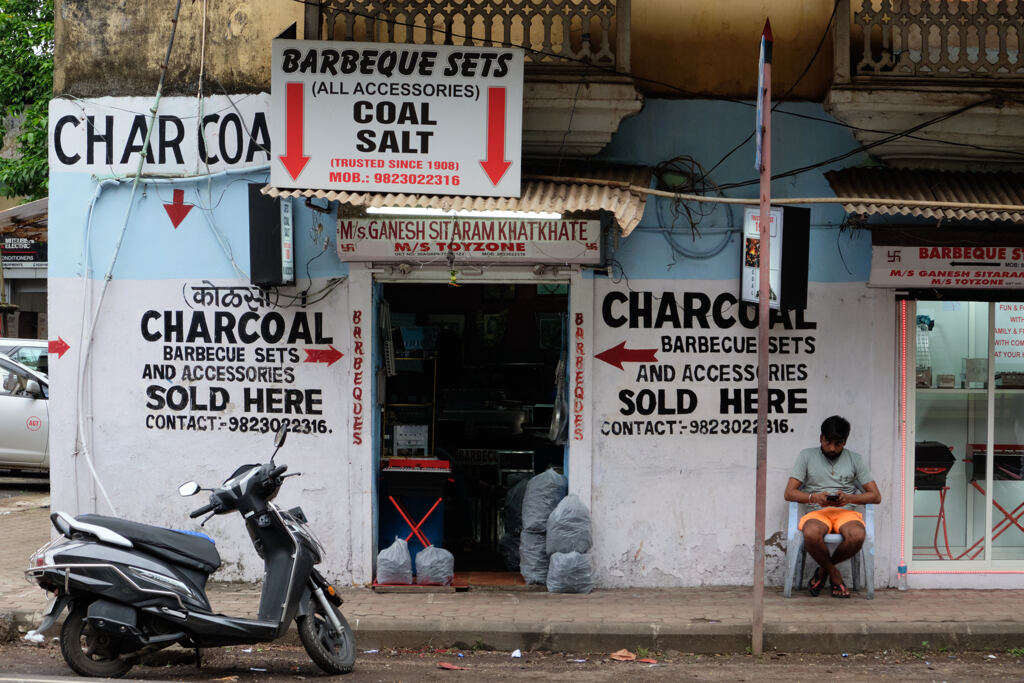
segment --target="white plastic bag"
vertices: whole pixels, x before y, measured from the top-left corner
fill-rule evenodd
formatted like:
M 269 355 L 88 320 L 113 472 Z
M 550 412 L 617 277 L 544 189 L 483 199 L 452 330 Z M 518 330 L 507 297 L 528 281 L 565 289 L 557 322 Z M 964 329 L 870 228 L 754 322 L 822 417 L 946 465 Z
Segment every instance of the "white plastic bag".
M 387 548 L 379 552 L 377 563 L 377 584 L 398 584 L 405 585 L 412 584 L 412 561 L 406 540 L 396 537 L 394 543 Z
M 545 533 L 524 530 L 520 536 L 520 570 L 526 584 L 545 584 L 548 571 L 548 558 L 546 550 Z
M 546 532 L 548 518 L 553 510 L 567 493 L 567 481 L 565 477 L 552 468 L 531 478 L 526 488 L 523 503 L 523 530 L 544 533 Z
M 430 546 L 418 552 L 415 558 L 416 574 L 416 583 L 420 585 L 434 585 L 451 586 L 454 572 L 454 557 L 452 553 L 436 546 Z
M 593 571 L 591 555 L 587 553 L 570 552 L 568 553 L 556 553 L 550 556 L 546 584 L 549 592 L 560 593 L 590 593 L 593 589 Z
M 548 554 L 573 552 L 588 553 L 592 545 L 591 520 L 588 510 L 578 496 L 572 494 L 563 498 L 549 516 L 547 523 L 546 547 Z

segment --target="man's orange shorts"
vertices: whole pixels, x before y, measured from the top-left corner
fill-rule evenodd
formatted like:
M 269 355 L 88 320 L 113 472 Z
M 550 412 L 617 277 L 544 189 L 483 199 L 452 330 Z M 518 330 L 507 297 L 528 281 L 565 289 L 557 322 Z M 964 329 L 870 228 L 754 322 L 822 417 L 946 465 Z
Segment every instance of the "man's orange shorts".
M 853 521 L 864 523 L 862 514 L 856 511 L 838 507 L 829 507 L 812 511 L 806 514 L 799 520 L 798 527 L 801 531 L 808 520 L 812 519 L 820 521 L 828 526 L 828 533 L 839 533 L 839 529 L 848 522 Z

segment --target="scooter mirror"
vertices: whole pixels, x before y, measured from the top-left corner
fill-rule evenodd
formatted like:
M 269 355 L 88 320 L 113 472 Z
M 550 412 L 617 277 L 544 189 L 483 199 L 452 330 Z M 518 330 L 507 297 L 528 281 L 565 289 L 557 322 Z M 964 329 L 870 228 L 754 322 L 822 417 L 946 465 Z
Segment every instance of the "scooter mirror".
M 194 481 L 190 481 L 181 485 L 178 489 L 180 496 L 186 497 L 194 495 L 201 490 L 199 485 Z
M 281 448 L 285 442 L 288 430 L 287 429 L 287 425 L 282 425 L 280 429 L 276 432 L 274 444 L 277 449 Z

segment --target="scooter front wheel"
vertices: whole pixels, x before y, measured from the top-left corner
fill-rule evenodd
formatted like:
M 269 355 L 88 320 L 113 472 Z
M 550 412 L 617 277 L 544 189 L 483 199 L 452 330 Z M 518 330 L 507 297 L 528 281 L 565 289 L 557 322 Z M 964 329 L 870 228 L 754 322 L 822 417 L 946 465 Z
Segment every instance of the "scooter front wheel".
M 120 658 L 114 641 L 106 634 L 96 630 L 86 621 L 87 605 L 79 605 L 74 607 L 66 618 L 60 633 L 60 644 L 62 655 L 71 669 L 81 676 L 119 678 L 132 668 L 135 662 L 134 658 Z
M 323 670 L 332 674 L 344 674 L 352 671 L 355 659 L 355 640 L 351 629 L 341 612 L 332 605 L 328 605 L 342 626 L 340 632 L 334 628 L 322 605 L 314 597 L 310 602 L 308 614 L 296 618 L 297 629 L 301 641 L 310 658 Z

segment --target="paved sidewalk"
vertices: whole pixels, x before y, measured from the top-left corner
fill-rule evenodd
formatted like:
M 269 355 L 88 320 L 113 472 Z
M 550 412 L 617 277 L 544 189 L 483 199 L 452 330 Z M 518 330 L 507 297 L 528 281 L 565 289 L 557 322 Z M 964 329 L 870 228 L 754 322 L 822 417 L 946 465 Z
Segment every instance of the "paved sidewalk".
M 751 595 L 750 587 L 713 587 L 692 589 L 600 590 L 586 596 L 489 589 L 455 593 L 380 593 L 358 588 L 343 590 L 343 611 L 353 628 L 360 648 L 483 645 L 505 650 L 518 648 L 586 652 L 610 652 L 624 647 L 689 652 L 742 652 L 750 645 Z M 912 591 L 878 590 L 872 602 L 855 593 L 851 600 L 834 600 L 825 593 L 813 599 L 804 592 L 787 601 L 778 588 L 768 588 L 765 594 L 765 650 L 831 653 L 920 648 L 925 640 L 931 648 L 956 647 L 999 651 L 1024 646 L 1024 590 L 944 590 Z M 46 595 L 22 577 L 28 556 L 50 536 L 46 508 L 12 512 L 2 517 L 3 551 L 0 560 L 0 628 L 6 621 L 8 634 L 37 625 Z M 214 609 L 227 615 L 254 616 L 260 596 L 257 585 L 212 583 L 208 592 Z

